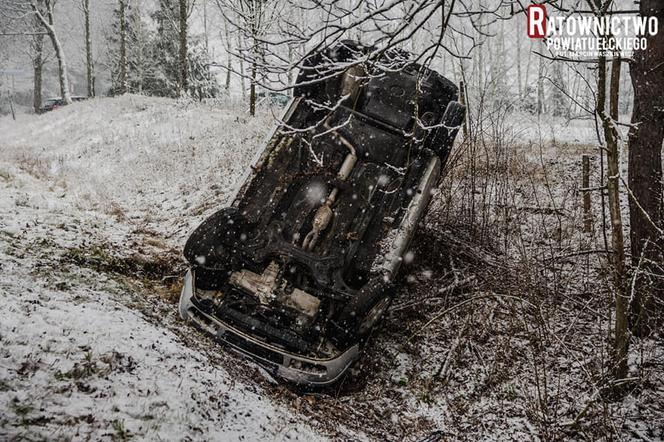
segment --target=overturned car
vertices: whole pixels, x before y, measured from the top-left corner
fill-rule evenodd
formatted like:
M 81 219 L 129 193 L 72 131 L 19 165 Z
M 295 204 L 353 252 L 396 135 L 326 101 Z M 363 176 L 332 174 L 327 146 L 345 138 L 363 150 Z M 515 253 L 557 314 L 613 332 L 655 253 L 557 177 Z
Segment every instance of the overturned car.
M 373 327 L 389 306 L 393 292 L 391 287 L 418 223 L 426 209 L 466 110 L 457 101 L 458 91 L 455 85 L 439 74 L 417 64 L 387 59 L 395 69 L 382 69 L 380 63 L 362 62 L 371 49 L 346 41 L 339 46 L 315 53 L 305 61 L 294 95 L 281 120 L 261 150 L 230 207 L 219 210 L 196 229 L 186 243 L 184 253 L 191 267 L 185 278 L 179 307 L 181 316 L 242 353 L 255 359 L 278 377 L 305 385 L 328 385 L 338 380 L 357 358 Z M 380 57 L 398 59 L 404 54 L 385 54 Z

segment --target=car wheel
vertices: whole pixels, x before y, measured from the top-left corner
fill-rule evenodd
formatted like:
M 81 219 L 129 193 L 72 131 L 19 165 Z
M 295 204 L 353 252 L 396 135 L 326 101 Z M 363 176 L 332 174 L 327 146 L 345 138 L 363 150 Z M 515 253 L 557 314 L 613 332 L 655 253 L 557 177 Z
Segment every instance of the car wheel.
M 184 254 L 187 259 L 192 265 L 210 268 L 219 268 L 227 266 L 234 257 L 238 245 L 247 234 L 248 228 L 246 221 L 236 208 L 226 208 L 219 211 L 210 217 L 193 232 L 185 245 Z
M 387 297 L 382 298 L 368 311 L 366 315 L 361 321 L 358 326 L 358 334 L 361 336 L 365 336 L 369 334 L 369 333 L 387 310 L 391 302 L 391 298 L 386 296 Z
M 389 307 L 392 299 L 388 284 L 384 282 L 382 276 L 373 279 L 362 288 L 356 297 L 351 300 L 343 309 L 338 318 L 338 334 L 335 338 L 338 343 L 346 345 L 352 344 L 363 340 L 367 338 L 372 330 Z

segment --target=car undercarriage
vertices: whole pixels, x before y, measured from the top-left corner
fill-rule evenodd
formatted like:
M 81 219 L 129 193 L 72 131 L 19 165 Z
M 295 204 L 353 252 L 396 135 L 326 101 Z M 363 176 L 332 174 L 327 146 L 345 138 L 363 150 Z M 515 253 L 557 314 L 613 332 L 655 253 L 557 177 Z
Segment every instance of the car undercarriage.
M 219 210 L 196 229 L 187 242 L 184 253 L 190 264 L 180 302 L 180 314 L 201 328 L 270 369 L 276 376 L 305 385 L 326 385 L 337 381 L 357 358 L 369 334 L 389 306 L 394 291 L 392 286 L 419 221 L 425 212 L 464 115 L 466 109 L 457 102 L 457 86 L 435 72 L 412 62 L 398 61 L 398 69 L 384 69 L 366 59 L 371 49 L 346 41 L 339 46 L 310 55 L 299 77 L 294 97 L 253 164 L 230 207 Z

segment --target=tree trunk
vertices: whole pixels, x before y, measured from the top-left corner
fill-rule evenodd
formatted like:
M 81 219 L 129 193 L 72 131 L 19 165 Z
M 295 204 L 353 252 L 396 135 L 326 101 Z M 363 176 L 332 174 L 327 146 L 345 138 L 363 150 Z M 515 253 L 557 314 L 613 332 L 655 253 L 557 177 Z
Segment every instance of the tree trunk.
M 14 105 L 15 85 L 15 79 L 13 75 L 12 76 L 12 88 L 11 92 L 9 96 L 10 110 L 11 110 L 12 118 L 15 122 L 16 118 L 16 117 Z
M 126 16 L 128 0 L 119 0 L 120 37 L 119 72 L 119 93 L 122 94 L 129 92 L 128 75 L 127 41 L 127 23 Z
M 204 34 L 204 38 L 206 54 L 208 57 L 210 56 L 209 49 L 208 24 L 207 5 L 207 0 L 203 0 L 203 20 Z
M 566 82 L 563 76 L 562 67 L 563 67 L 562 63 L 555 63 L 553 66 L 553 76 L 555 80 L 555 84 L 552 91 L 552 95 L 553 107 L 552 112 L 554 116 L 562 116 L 569 117 L 567 102 L 567 91 Z
M 189 84 L 188 54 L 187 35 L 187 0 L 179 0 L 179 57 L 180 79 L 180 95 L 182 96 L 188 94 Z
M 611 75 L 609 95 L 609 116 L 605 111 L 607 86 L 606 71 L 606 59 L 603 55 L 599 60 L 598 67 L 598 86 L 597 111 L 603 125 L 607 159 L 607 185 L 612 238 L 612 248 L 611 261 L 613 273 L 615 298 L 615 308 L 614 375 L 616 379 L 626 378 L 628 371 L 627 359 L 629 339 L 628 319 L 628 300 L 625 289 L 625 258 L 622 216 L 620 206 L 620 177 L 618 135 L 615 122 L 618 117 L 618 105 L 621 64 L 619 57 L 613 60 L 611 66 Z
M 293 48 L 291 44 L 289 44 L 288 47 L 288 57 L 289 67 L 287 75 L 288 86 L 294 86 L 293 75 L 294 70 L 292 66 L 294 53 Z M 443 73 L 444 71 L 444 66 L 443 68 Z
M 617 357 L 616 379 L 626 378 L 628 373 L 628 366 L 627 362 L 629 339 L 628 316 L 629 304 L 625 286 L 625 257 L 623 229 L 619 185 L 620 187 L 619 135 L 615 125 L 619 117 L 618 109 L 621 69 L 621 61 L 618 57 L 612 60 L 610 93 L 611 143 L 607 143 L 608 150 L 607 154 L 609 179 L 607 183 L 612 224 L 612 242 L 614 258 L 614 264 L 616 275 L 616 297 L 615 350 Z
M 146 47 L 144 26 L 141 18 L 141 9 L 140 11 L 141 1 L 134 2 L 131 13 L 138 19 L 134 20 L 133 21 L 136 27 L 135 36 L 133 43 L 137 49 L 135 52 L 136 61 L 135 65 L 136 73 L 136 91 L 140 94 L 142 94 L 144 87 L 144 83 L 146 75 L 146 66 L 145 47 Z
M 33 79 L 33 105 L 35 113 L 40 113 L 42 102 L 42 83 L 43 61 L 43 41 L 44 35 L 40 33 L 33 37 L 33 70 L 34 74 Z M 41 28 L 41 24 L 38 18 L 35 17 L 36 25 L 35 27 L 37 31 Z
M 228 29 L 227 21 L 224 19 L 224 24 L 226 41 L 227 63 L 227 67 L 225 83 L 226 92 L 229 97 L 230 95 L 231 76 L 232 60 L 232 56 L 230 48 L 231 48 L 231 40 L 230 35 Z
M 517 88 L 518 96 L 520 103 L 523 99 L 523 89 L 521 61 L 522 58 L 521 53 L 521 43 L 523 38 L 521 32 L 515 32 L 516 40 L 516 46 L 517 52 L 516 56 L 517 78 Z M 519 22 L 515 20 L 518 27 Z
M 257 66 L 257 61 L 252 59 L 251 72 L 250 95 L 249 99 L 250 101 L 250 115 L 253 116 L 255 115 L 256 103 L 256 88 Z
M 55 31 L 53 17 L 53 2 L 46 0 L 43 4 L 45 5 L 46 17 L 43 14 L 37 0 L 33 0 L 31 4 L 33 11 L 43 27 L 50 39 L 58 62 L 59 78 L 59 82 L 62 98 L 66 104 L 71 104 L 72 102 L 69 86 L 68 72 L 65 55 L 57 34 Z
M 244 60 L 243 62 L 244 57 L 241 55 L 237 58 L 239 59 L 240 75 L 241 86 L 242 98 L 245 98 L 246 94 L 245 73 L 244 64 Z M 241 47 L 241 43 L 239 33 L 237 36 L 237 48 Z
M 543 57 L 539 57 L 538 63 L 537 92 L 537 114 L 540 115 L 545 111 L 544 103 L 544 70 Z M 542 41 L 542 45 L 544 44 Z
M 647 335 L 656 327 L 649 312 L 653 307 L 655 298 L 660 306 L 664 299 L 664 272 L 662 268 L 664 261 L 664 239 L 661 231 L 664 227 L 662 176 L 662 147 L 664 140 L 664 98 L 664 33 L 661 29 L 655 36 L 646 35 L 648 49 L 635 51 L 630 70 L 634 94 L 634 104 L 632 118 L 633 125 L 629 134 L 629 145 L 628 184 L 631 191 L 630 206 L 630 229 L 632 264 L 635 268 L 636 283 L 631 312 L 633 331 L 639 335 Z M 642 0 L 640 6 L 640 16 L 659 16 L 660 27 L 664 22 L 664 4 L 658 0 Z
M 484 60 L 484 44 L 481 44 L 477 47 L 478 51 L 477 63 L 478 71 L 478 89 L 484 96 L 484 69 L 485 65 Z M 480 14 L 478 19 L 479 21 L 479 28 L 482 29 L 484 25 L 483 23 L 484 19 L 484 14 Z
M 232 67 L 231 63 L 232 61 L 230 51 L 227 55 L 227 69 L 225 81 L 225 86 L 226 92 L 229 96 L 230 94 L 231 74 Z
M 92 45 L 90 27 L 90 19 L 89 0 L 82 0 L 82 7 L 84 14 L 85 47 L 86 53 L 87 93 L 88 97 L 95 97 L 95 81 L 93 61 L 92 50 Z
M 59 81 L 62 98 L 66 104 L 71 104 L 72 102 L 69 86 L 68 71 L 65 57 L 63 49 L 56 34 L 52 31 L 49 35 L 55 50 L 58 63 L 59 75 Z
M 534 40 L 530 40 L 528 49 L 526 50 L 525 63 L 525 70 L 523 78 L 523 99 L 526 100 L 529 98 L 530 93 L 533 89 L 528 85 L 530 85 L 531 59 L 531 55 L 533 51 Z

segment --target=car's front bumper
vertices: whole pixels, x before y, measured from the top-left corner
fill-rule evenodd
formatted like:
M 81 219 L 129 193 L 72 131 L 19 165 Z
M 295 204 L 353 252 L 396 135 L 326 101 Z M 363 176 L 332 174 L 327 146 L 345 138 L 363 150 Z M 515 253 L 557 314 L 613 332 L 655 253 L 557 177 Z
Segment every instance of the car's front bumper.
M 236 351 L 255 360 L 276 376 L 298 384 L 317 386 L 323 386 L 332 384 L 338 380 L 359 356 L 359 344 L 354 345 L 336 357 L 329 359 L 314 359 L 291 353 L 244 332 L 199 309 L 192 301 L 194 290 L 194 278 L 193 271 L 189 270 L 186 274 L 179 304 L 179 311 L 182 318 L 191 322 L 199 328 L 207 332 Z

